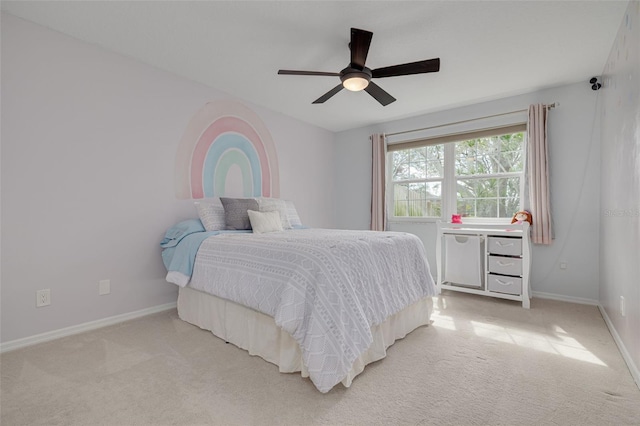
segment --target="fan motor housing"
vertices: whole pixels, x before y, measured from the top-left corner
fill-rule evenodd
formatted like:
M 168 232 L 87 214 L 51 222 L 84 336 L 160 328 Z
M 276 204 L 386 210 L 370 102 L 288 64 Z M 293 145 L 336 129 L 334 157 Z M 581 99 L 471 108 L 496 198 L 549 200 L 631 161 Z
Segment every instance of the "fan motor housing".
M 368 81 L 370 81 L 372 77 L 372 73 L 370 69 L 365 67 L 361 70 L 350 66 L 340 71 L 340 78 L 342 82 L 351 78 L 357 77 L 365 79 Z

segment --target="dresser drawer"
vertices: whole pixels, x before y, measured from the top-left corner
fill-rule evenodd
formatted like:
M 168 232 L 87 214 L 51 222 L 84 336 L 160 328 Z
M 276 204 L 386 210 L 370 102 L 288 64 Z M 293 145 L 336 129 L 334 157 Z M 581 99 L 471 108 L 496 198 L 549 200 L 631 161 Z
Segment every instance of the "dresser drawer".
M 520 256 L 522 253 L 522 238 L 495 237 L 488 237 L 488 249 L 489 253 L 494 254 L 498 254 L 516 256 Z
M 522 258 L 509 257 L 497 256 L 489 255 L 488 272 L 506 275 L 522 275 Z
M 520 295 L 522 292 L 522 279 L 518 277 L 507 276 L 488 274 L 488 290 L 495 292 L 511 294 L 516 295 Z

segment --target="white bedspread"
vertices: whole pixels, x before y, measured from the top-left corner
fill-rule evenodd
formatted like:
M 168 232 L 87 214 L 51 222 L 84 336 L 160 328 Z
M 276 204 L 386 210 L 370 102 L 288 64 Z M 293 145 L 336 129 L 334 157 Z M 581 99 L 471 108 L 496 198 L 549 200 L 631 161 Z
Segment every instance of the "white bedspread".
M 322 392 L 327 392 L 345 377 L 356 358 L 366 351 L 372 341 L 370 328 L 422 298 L 435 295 L 435 288 L 422 243 L 414 234 L 392 232 L 352 231 L 313 229 L 260 234 L 219 235 L 210 237 L 203 242 L 197 254 L 190 286 L 252 308 L 273 317 L 277 325 L 289 333 L 300 345 L 303 361 L 315 386 Z

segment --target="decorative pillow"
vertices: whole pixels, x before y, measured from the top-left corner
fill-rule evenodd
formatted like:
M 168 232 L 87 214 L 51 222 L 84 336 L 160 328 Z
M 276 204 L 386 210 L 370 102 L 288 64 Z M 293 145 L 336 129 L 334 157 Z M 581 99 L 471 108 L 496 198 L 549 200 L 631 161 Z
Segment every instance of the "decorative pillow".
M 207 232 L 208 231 L 213 231 L 224 230 L 226 227 L 224 206 L 214 201 L 200 200 L 202 201 L 195 201 L 194 203 L 197 209 L 198 215 Z
M 250 222 L 254 233 L 263 233 L 279 231 L 283 231 L 280 213 L 276 211 L 261 212 L 257 211 L 249 210 L 247 212 L 250 219 Z
M 301 227 L 302 227 L 302 223 L 298 215 L 297 211 L 293 202 L 288 200 L 285 200 L 287 218 L 288 218 L 289 223 L 292 228 Z
M 280 215 L 283 229 L 292 229 L 287 215 L 286 204 L 284 200 L 276 198 L 260 197 L 257 199 L 259 207 L 259 211 L 261 212 L 278 211 Z
M 247 210 L 251 210 L 258 211 L 259 209 L 258 202 L 253 198 L 225 198 L 221 197 L 220 199 L 224 207 L 225 217 L 226 229 L 231 230 L 250 230 L 252 229 Z

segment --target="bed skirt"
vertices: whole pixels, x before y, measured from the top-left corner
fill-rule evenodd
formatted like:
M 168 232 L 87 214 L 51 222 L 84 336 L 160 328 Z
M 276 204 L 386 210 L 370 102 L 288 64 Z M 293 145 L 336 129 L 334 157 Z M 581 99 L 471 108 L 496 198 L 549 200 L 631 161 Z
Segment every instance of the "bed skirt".
M 281 373 L 301 372 L 302 377 L 309 377 L 308 372 L 302 362 L 301 352 L 297 343 L 289 334 L 278 327 L 272 317 L 243 306 L 188 287 L 180 288 L 177 305 L 179 317 L 183 320 L 211 332 L 216 336 L 238 347 L 248 351 L 250 355 L 258 356 L 278 366 Z M 372 328 L 373 342 L 370 348 L 355 361 L 352 368 L 342 382 L 345 387 L 349 387 L 356 376 L 362 372 L 367 364 L 380 360 L 386 356 L 386 350 L 398 339 L 404 338 L 410 332 L 423 325 L 429 325 L 433 306 L 431 297 L 426 297 L 419 301 L 390 317 L 383 323 Z

